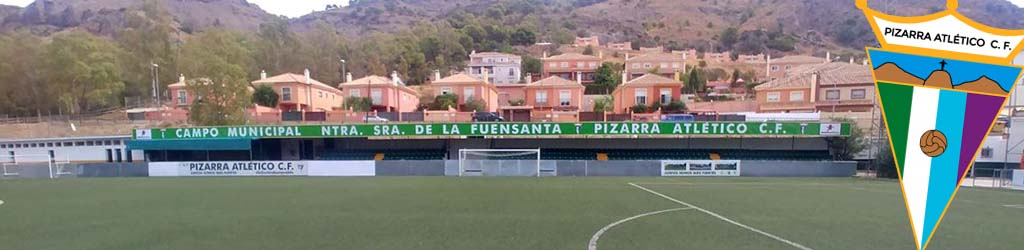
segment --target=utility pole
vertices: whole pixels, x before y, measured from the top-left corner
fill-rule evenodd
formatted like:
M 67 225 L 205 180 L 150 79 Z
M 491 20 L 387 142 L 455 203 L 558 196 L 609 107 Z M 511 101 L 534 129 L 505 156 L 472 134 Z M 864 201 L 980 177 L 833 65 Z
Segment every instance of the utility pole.
M 155 106 L 160 106 L 161 102 L 159 87 L 159 65 L 151 62 L 151 69 L 152 89 L 152 93 Z

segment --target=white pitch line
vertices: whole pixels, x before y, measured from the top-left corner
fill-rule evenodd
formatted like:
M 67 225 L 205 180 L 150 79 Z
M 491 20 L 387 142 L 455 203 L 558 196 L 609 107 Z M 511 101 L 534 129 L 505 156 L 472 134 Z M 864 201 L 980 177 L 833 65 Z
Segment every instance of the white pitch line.
M 627 183 L 630 185 L 650 193 L 674 202 L 694 209 L 717 218 L 721 220 L 740 227 L 757 233 L 802 250 L 813 250 L 810 248 L 780 237 L 750 226 L 745 225 L 713 212 L 688 203 L 676 199 L 638 185 L 631 183 Z
M 592 237 L 589 242 L 588 246 L 588 250 L 596 250 L 598 241 L 603 234 L 612 228 L 618 225 L 638 218 L 664 213 L 676 211 L 688 210 L 695 209 L 692 207 L 686 207 L 682 208 L 676 208 L 657 211 L 642 214 L 620 220 L 607 225 L 596 232 Z
M 1013 208 L 1024 209 L 1024 204 L 1007 204 L 1002 206 L 1009 208 Z M 0 203 L 2 203 L 1 201 Z

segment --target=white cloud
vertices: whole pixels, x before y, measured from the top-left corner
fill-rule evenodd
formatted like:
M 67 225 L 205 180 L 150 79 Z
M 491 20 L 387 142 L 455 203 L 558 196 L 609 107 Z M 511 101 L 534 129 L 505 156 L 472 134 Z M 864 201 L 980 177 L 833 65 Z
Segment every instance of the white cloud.
M 1024 0 L 1006 0 L 1008 1 L 1019 7 L 1024 8 Z
M 348 1 L 346 0 L 248 0 L 249 2 L 257 4 L 263 9 L 273 14 L 282 15 L 293 18 L 308 14 L 314 11 L 322 11 L 329 4 L 347 5 Z M 33 2 L 33 0 L 0 0 L 0 4 L 19 6 L 23 7 Z M 1024 0 L 1015 0 L 1018 1 L 1024 1 Z

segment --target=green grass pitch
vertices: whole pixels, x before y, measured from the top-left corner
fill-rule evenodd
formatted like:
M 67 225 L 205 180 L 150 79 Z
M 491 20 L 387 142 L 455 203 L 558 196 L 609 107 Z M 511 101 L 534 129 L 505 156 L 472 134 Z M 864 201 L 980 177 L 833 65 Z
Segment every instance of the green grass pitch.
M 911 249 L 915 248 L 899 186 L 896 181 L 812 178 L 797 179 L 753 178 L 501 178 L 379 177 L 375 178 L 146 178 L 120 179 L 0 180 L 0 249 L 464 249 L 586 249 L 594 233 L 612 223 L 641 214 L 684 206 L 636 187 L 632 183 L 760 231 L 811 249 Z M 597 241 L 597 249 L 798 249 L 791 245 L 693 208 L 636 218 L 607 229 Z M 1024 192 L 963 188 L 954 201 L 929 249 L 1021 249 L 1024 245 L 1024 209 L 1011 206 L 1024 204 Z

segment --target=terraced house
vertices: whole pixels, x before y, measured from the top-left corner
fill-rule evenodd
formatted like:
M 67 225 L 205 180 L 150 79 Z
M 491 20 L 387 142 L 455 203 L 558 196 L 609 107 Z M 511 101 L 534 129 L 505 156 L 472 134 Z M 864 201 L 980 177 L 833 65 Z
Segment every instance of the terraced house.
M 373 75 L 354 80 L 351 80 L 352 76 L 350 73 L 346 76 L 347 81 L 337 86 L 343 91 L 345 97 L 370 97 L 373 110 L 385 112 L 414 112 L 419 104 L 419 97 L 418 92 L 406 86 L 404 82 L 398 77 L 397 72 L 393 72 L 390 79 L 385 77 Z
M 664 53 L 647 53 L 635 57 L 629 58 L 625 61 L 625 66 L 630 80 L 640 77 L 648 73 L 655 73 L 663 77 L 675 79 L 677 73 L 685 71 L 686 63 L 683 55 Z
M 559 55 L 543 58 L 543 67 L 542 78 L 546 78 L 552 76 L 556 76 L 571 80 L 578 80 L 584 85 L 589 84 L 594 82 L 594 74 L 601 63 L 601 59 L 595 56 L 585 55 L 578 53 L 568 53 Z
M 870 112 L 874 104 L 875 97 L 873 80 L 869 66 L 839 62 L 827 63 L 829 64 L 806 65 L 791 69 L 788 76 L 765 83 L 756 87 L 758 108 L 758 112 L 849 112 Z
M 304 75 L 289 73 L 279 75 L 267 78 L 265 73 L 261 73 L 261 79 L 252 82 L 252 86 L 269 85 L 279 95 L 278 109 L 285 111 L 303 111 L 307 112 L 314 111 L 329 111 L 342 108 L 343 96 L 341 90 L 333 87 L 311 78 L 309 70 L 305 70 Z

